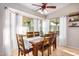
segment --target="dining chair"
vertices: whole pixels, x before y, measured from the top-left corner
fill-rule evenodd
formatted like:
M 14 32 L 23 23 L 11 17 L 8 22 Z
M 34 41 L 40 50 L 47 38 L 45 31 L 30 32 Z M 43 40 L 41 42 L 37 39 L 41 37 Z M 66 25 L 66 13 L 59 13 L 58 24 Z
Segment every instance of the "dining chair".
M 53 50 L 57 49 L 56 48 L 56 33 L 52 32 L 49 32 L 49 33 L 51 37 L 51 42 L 50 40 L 51 43 L 51 47 L 53 44 Z
M 42 53 L 42 57 L 44 55 L 44 51 L 47 50 L 48 52 L 48 56 L 49 56 L 51 51 L 50 44 L 50 36 L 47 35 L 49 34 L 45 34 L 42 46 L 41 45 L 41 50 L 40 50 Z
M 35 36 L 39 36 L 39 32 L 34 32 L 34 36 L 37 37 Z
M 34 33 L 32 32 L 26 32 L 27 39 L 28 38 L 34 37 Z
M 53 45 L 53 50 L 55 50 L 57 46 L 56 38 L 56 36 L 57 38 L 56 33 L 54 33 L 54 38 L 52 43 Z
M 16 36 L 18 47 L 18 56 L 22 55 L 26 56 L 25 55 L 32 51 L 32 47 L 29 48 L 29 49 L 25 47 L 23 37 L 22 35 L 17 34 Z

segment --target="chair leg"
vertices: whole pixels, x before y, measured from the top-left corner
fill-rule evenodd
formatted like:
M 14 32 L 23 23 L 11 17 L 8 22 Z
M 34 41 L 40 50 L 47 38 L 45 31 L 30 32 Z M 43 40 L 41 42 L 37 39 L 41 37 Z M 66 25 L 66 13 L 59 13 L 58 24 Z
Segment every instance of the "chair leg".
M 51 45 L 49 48 L 49 54 L 51 54 Z
M 53 52 L 55 50 L 54 45 L 53 43 Z
M 20 56 L 20 50 L 18 50 L 18 56 Z
M 51 45 L 49 45 L 48 50 L 48 57 L 51 53 Z
M 42 50 L 42 55 L 43 57 L 44 53 Z
M 55 41 L 55 50 L 56 48 L 56 39 Z
M 49 55 L 49 46 L 48 48 L 48 57 Z
M 55 42 L 53 45 L 53 52 L 55 49 Z
M 22 57 L 24 54 L 22 51 L 21 53 Z
M 28 55 L 29 57 L 29 52 Z
M 24 55 L 25 56 L 26 56 L 25 52 Z
M 42 57 L 44 54 L 44 46 L 42 46 Z

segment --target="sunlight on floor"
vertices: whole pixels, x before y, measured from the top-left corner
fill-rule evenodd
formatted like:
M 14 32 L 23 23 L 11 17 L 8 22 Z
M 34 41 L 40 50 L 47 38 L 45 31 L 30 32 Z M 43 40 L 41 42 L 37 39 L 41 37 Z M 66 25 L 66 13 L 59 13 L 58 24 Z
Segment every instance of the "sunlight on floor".
M 57 47 L 57 49 L 53 51 L 53 47 L 51 50 L 51 55 L 49 56 L 79 56 L 79 50 L 71 49 L 73 48 L 61 47 Z M 17 51 L 13 51 L 12 54 L 13 56 L 17 56 Z M 48 50 L 44 51 L 44 56 L 45 56 L 49 55 L 47 53 L 47 51 Z M 42 56 L 41 52 L 39 50 L 38 52 L 38 56 Z M 30 53 L 25 56 L 33 56 L 31 51 Z
M 75 56 L 79 56 L 79 49 L 72 48 L 66 47 L 61 47 L 61 49 L 62 51 L 72 55 Z

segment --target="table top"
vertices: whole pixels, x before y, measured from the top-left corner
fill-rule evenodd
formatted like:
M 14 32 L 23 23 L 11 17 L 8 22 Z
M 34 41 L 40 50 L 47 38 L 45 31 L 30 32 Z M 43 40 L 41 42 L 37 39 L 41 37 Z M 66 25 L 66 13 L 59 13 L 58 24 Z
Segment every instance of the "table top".
M 28 38 L 23 39 L 25 40 L 23 41 L 27 41 L 31 43 L 37 43 L 41 41 L 43 41 L 44 38 L 39 36 L 36 37 Z

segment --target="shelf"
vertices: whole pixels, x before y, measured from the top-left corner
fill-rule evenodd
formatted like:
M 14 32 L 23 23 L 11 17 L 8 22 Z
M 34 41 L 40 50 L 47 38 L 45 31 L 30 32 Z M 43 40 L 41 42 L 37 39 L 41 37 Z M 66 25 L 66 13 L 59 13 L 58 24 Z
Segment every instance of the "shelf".
M 68 26 L 71 27 L 79 27 L 79 26 Z
M 79 21 L 68 21 L 71 22 L 79 22 Z

